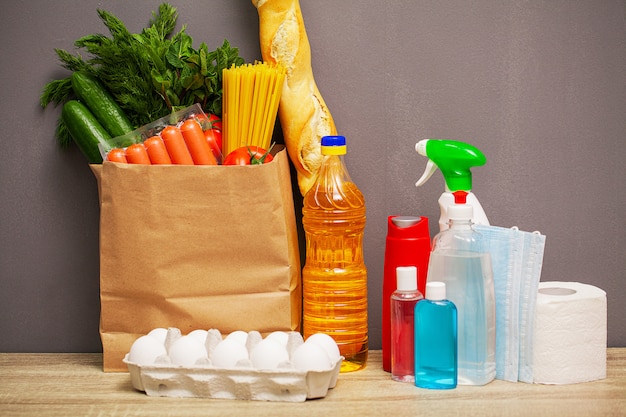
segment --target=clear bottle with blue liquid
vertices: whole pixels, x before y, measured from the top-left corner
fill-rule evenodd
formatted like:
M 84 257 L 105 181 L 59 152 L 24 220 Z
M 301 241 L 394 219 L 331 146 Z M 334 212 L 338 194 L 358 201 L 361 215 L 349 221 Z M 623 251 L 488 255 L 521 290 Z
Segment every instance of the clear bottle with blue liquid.
M 446 285 L 442 282 L 427 282 L 426 287 L 426 298 L 418 302 L 415 306 L 415 329 L 414 336 L 415 368 L 414 379 L 416 387 L 431 389 L 454 389 L 457 385 L 457 310 L 454 303 L 446 299 Z

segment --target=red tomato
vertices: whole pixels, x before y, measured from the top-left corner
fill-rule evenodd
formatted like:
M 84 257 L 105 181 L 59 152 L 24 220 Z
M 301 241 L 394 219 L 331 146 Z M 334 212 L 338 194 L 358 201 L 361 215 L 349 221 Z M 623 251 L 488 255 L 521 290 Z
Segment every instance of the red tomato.
M 204 131 L 205 137 L 210 147 L 213 154 L 217 159 L 221 159 L 222 155 L 222 132 L 217 129 L 208 129 Z
M 243 146 L 229 153 L 223 162 L 223 165 L 258 165 L 270 162 L 273 160 L 273 156 L 269 152 L 262 148 L 255 146 Z

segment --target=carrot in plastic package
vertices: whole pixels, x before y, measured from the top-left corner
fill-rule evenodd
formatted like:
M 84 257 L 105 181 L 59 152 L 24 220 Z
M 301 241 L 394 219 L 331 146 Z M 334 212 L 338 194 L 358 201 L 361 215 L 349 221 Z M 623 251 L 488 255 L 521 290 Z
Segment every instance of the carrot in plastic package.
M 146 164 L 151 165 L 150 159 L 146 150 L 146 149 L 142 143 L 137 144 L 132 144 L 126 148 L 126 158 L 128 163 L 135 164 Z
M 191 118 L 181 124 L 180 130 L 194 162 L 197 165 L 217 165 L 217 161 L 206 139 L 201 126 L 195 119 Z
M 161 131 L 160 135 L 167 150 L 173 164 L 188 165 L 193 165 L 194 162 L 188 149 L 182 134 L 178 127 L 169 125 Z
M 152 164 L 172 164 L 172 161 L 169 155 L 165 145 L 161 137 L 157 136 L 152 136 L 144 141 L 144 147 L 145 147 L 149 157 Z
M 108 153 L 106 159 L 108 161 L 124 163 L 127 163 L 126 153 L 124 149 L 118 148 L 112 148 Z

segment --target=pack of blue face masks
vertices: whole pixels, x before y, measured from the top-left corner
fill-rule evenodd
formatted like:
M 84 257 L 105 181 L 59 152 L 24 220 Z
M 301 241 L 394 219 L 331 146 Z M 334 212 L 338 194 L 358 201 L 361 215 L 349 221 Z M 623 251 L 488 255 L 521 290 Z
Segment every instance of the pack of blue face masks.
M 505 228 L 496 226 L 474 225 L 474 229 L 482 235 L 479 251 L 486 251 L 490 253 L 492 265 L 496 306 L 496 378 L 513 382 L 519 381 L 533 383 L 533 326 L 536 300 L 542 265 L 546 237 L 538 232 L 524 232 L 515 227 Z

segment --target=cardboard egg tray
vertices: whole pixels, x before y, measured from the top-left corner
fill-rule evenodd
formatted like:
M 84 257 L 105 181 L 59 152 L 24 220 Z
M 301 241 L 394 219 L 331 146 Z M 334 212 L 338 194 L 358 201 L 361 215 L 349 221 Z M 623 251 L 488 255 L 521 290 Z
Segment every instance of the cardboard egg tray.
M 125 357 L 133 387 L 140 391 L 144 391 L 148 396 L 186 397 L 293 402 L 303 402 L 308 399 L 322 398 L 336 385 L 342 360 L 337 361 L 332 369 L 325 371 L 306 371 L 295 369 L 260 370 L 252 368 L 242 368 L 222 369 L 209 366 L 183 367 L 162 364 L 148 365 L 139 365 L 128 362 Z
M 192 365 L 178 365 L 166 358 L 160 357 L 152 363 L 136 363 L 132 361 L 132 349 L 125 357 L 124 362 L 128 367 L 132 385 L 136 390 L 145 392 L 149 396 L 160 396 L 184 398 L 189 397 L 248 400 L 294 402 L 302 402 L 308 399 L 323 398 L 336 385 L 343 358 L 341 356 L 325 370 L 308 370 L 295 367 L 290 361 L 282 363 L 276 369 L 259 369 L 252 366 L 250 360 L 246 359 L 229 368 L 214 366 L 209 360 L 197 361 Z M 222 338 L 219 331 L 211 330 L 206 340 L 207 350 L 212 352 L 214 347 Z M 293 352 L 295 348 L 303 343 L 302 336 L 296 332 L 290 332 L 289 338 L 290 342 L 289 351 Z M 250 353 L 262 338 L 258 332 L 249 332 L 247 348 Z M 180 337 L 180 329 L 170 328 L 167 332 L 166 346 L 170 346 L 173 341 Z

